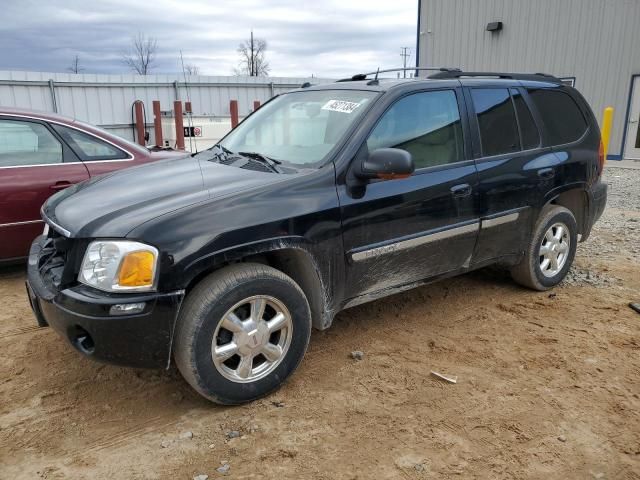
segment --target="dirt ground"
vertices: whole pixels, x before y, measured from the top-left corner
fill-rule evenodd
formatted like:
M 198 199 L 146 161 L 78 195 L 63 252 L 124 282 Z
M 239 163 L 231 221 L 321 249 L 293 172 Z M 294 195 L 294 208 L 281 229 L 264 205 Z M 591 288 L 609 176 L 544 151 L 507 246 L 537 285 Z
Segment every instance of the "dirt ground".
M 263 400 L 242 407 L 220 407 L 209 403 L 194 393 L 173 368 L 167 372 L 128 369 L 98 364 L 81 357 L 50 330 L 36 328 L 25 297 L 22 267 L 0 270 L 0 478 L 191 479 L 198 474 L 218 478 L 318 479 L 525 478 L 640 478 L 640 316 L 626 305 L 631 301 L 640 302 L 640 170 L 606 169 L 611 186 L 609 206 L 589 242 L 580 245 L 575 266 L 566 283 L 552 292 L 537 293 L 515 286 L 504 272 L 488 269 L 407 292 L 340 313 L 330 331 L 313 333 L 309 350 L 299 370 L 280 391 Z M 430 375 L 431 370 L 458 376 L 458 384 L 445 383 Z M 354 349 L 365 352 L 361 361 L 349 357 Z M 230 431 L 240 432 L 238 438 L 227 438 Z

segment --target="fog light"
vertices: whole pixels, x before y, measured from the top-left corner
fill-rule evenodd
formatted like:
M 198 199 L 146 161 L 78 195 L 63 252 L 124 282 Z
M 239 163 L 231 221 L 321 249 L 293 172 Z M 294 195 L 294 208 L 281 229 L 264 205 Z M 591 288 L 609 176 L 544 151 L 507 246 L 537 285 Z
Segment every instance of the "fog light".
M 84 329 L 77 325 L 72 329 L 71 340 L 73 345 L 81 352 L 86 355 L 90 355 L 94 353 L 95 349 L 95 344 L 90 334 Z
M 141 303 L 119 304 L 113 305 L 110 309 L 110 315 L 127 315 L 140 313 L 144 310 L 146 303 L 142 301 Z

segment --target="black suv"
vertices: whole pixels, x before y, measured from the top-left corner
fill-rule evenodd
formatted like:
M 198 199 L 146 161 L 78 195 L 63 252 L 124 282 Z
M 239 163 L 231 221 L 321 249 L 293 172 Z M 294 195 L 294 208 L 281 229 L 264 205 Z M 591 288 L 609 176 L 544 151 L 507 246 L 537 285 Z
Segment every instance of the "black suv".
M 581 94 L 552 76 L 480 73 L 442 70 L 428 77 L 397 81 L 362 74 L 345 81 L 302 88 L 273 98 L 245 120 L 213 148 L 184 158 L 161 161 L 95 178 L 52 196 L 42 209 L 46 230 L 32 245 L 29 260 L 27 289 L 39 325 L 50 325 L 87 357 L 118 364 L 145 367 L 168 367 L 172 356 L 185 379 L 206 398 L 230 405 L 253 400 L 277 388 L 298 366 L 307 348 L 312 328 L 327 329 L 338 311 L 438 279 L 497 263 L 509 266 L 517 283 L 542 291 L 559 284 L 572 264 L 578 240 L 584 241 L 605 207 L 607 188 L 601 181 L 603 155 L 598 124 Z

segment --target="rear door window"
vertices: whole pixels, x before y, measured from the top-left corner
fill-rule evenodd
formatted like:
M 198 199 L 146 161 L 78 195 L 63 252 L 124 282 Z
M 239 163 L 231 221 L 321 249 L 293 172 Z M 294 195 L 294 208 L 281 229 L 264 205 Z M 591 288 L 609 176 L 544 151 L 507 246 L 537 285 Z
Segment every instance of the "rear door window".
M 63 162 L 63 152 L 61 143 L 56 138 L 44 125 L 35 122 L 0 119 L 0 167 L 55 164 Z
M 470 90 L 477 118 L 481 142 L 482 156 L 492 156 L 516 152 L 521 150 L 517 121 L 513 104 L 508 88 L 476 88 Z
M 558 90 L 548 89 L 529 89 L 528 93 L 539 113 L 544 125 L 550 145 L 560 145 L 573 142 L 577 140 L 586 132 L 588 125 L 584 116 L 575 101 L 567 94 Z
M 114 146 L 95 137 L 75 129 L 56 124 L 53 126 L 57 131 L 69 145 L 82 161 L 103 160 L 109 160 L 126 159 L 130 157 L 123 151 Z
M 540 137 L 539 132 L 532 115 L 523 97 L 517 89 L 511 89 L 511 93 L 514 103 L 518 119 L 518 123 L 520 131 L 521 141 L 523 150 L 527 150 L 536 148 L 540 146 Z

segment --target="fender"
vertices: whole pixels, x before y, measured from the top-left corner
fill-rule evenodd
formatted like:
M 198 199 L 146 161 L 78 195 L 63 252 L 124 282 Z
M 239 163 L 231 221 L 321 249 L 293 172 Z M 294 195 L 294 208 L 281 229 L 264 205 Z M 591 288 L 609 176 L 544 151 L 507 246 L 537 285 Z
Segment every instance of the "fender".
M 336 288 L 344 285 L 344 264 L 337 260 L 342 257 L 334 255 L 335 248 L 342 248 L 341 239 L 326 242 L 312 243 L 302 236 L 288 235 L 241 244 L 217 250 L 192 261 L 185 268 L 184 277 L 187 290 L 204 275 L 231 263 L 239 262 L 251 257 L 267 256 L 272 262 L 283 263 L 275 266 L 293 278 L 305 292 L 311 307 L 314 328 L 323 330 L 330 326 L 338 310 L 342 296 L 342 288 Z M 295 262 L 296 268 L 287 268 L 285 259 Z
M 548 203 L 556 202 L 568 208 L 573 211 L 578 223 L 579 233 L 582 234 L 580 241 L 586 240 L 590 228 L 588 228 L 589 208 L 590 197 L 588 193 L 589 187 L 587 182 L 574 182 L 565 184 L 552 189 L 546 193 L 542 205 L 538 207 L 537 215 L 534 216 L 534 226 L 540 212 Z M 583 199 L 580 205 L 569 205 L 564 202 L 558 202 L 562 194 L 571 191 L 581 191 Z
M 564 184 L 556 187 L 548 191 L 545 195 L 542 204 L 537 208 L 540 210 L 549 203 L 555 200 L 563 193 L 567 191 L 572 190 L 580 189 L 586 193 L 588 186 L 587 182 L 574 182 L 572 183 Z

